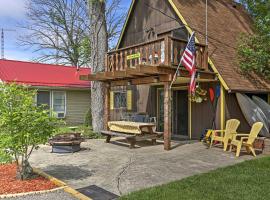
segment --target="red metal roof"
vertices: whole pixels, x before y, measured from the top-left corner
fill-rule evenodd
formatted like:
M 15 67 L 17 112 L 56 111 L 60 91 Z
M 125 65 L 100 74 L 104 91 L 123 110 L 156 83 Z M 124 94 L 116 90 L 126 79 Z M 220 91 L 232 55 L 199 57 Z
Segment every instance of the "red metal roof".
M 90 88 L 90 82 L 78 80 L 80 75 L 86 75 L 90 73 L 90 68 L 81 68 L 77 72 L 76 67 L 57 65 L 45 64 L 29 62 L 9 60 L 0 60 L 0 77 L 1 81 L 6 82 L 13 82 L 25 84 L 33 86 L 54 87 L 58 87 L 81 88 Z

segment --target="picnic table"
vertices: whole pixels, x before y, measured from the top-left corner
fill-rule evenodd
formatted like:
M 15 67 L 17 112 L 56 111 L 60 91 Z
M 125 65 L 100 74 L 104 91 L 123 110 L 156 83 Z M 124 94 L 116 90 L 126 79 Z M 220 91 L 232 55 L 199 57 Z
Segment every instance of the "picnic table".
M 106 136 L 107 136 L 106 142 L 109 143 L 112 136 L 125 137 L 126 139 L 130 144 L 130 148 L 134 148 L 135 146 L 136 141 L 140 141 L 144 140 L 151 139 L 153 144 L 155 144 L 157 138 L 162 137 L 163 133 L 155 131 L 156 125 L 155 123 L 134 122 L 128 121 L 111 121 L 107 123 L 110 130 L 111 131 L 102 131 L 101 133 Z

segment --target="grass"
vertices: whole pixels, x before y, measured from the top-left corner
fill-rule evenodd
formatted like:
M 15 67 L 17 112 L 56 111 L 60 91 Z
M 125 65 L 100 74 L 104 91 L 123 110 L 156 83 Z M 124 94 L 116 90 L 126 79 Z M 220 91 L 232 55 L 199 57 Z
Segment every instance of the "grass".
M 197 175 L 171 183 L 131 193 L 120 198 L 120 200 L 200 200 L 204 199 L 211 200 L 226 200 L 231 199 L 236 200 L 249 199 L 247 200 L 270 199 L 270 157 L 264 157 L 262 158 L 244 162 L 236 165 L 218 169 L 205 174 Z
M 90 139 L 102 139 L 104 138 L 101 134 L 93 132 L 91 125 L 90 127 L 89 127 L 82 125 L 78 126 L 75 127 L 79 127 L 75 131 L 78 132 L 82 134 L 85 138 Z M 70 126 L 63 126 L 61 127 L 60 127 L 57 133 L 56 134 L 56 135 L 61 134 L 74 132 L 68 127 Z

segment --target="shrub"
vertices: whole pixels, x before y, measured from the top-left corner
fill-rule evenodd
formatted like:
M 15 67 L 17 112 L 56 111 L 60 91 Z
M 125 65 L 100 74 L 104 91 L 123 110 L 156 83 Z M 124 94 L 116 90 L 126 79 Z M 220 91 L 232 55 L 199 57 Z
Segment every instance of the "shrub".
M 7 154 L 5 155 L 13 157 L 17 165 L 17 178 L 24 179 L 31 178 L 33 171 L 28 161 L 34 149 L 37 149 L 39 144 L 43 144 L 47 142 L 48 138 L 56 131 L 56 126 L 57 120 L 53 117 L 50 116 L 49 111 L 44 109 L 44 106 L 37 106 L 35 102 L 35 98 L 36 91 L 24 86 L 13 83 L 11 84 L 1 84 L 0 87 L 0 149 L 6 150 Z

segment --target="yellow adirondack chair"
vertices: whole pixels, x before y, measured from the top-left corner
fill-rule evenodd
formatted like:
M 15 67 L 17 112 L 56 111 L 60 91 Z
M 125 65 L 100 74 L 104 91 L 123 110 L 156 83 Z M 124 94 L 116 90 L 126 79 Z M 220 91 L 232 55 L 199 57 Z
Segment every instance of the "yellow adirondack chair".
M 224 151 L 226 151 L 230 139 L 231 141 L 233 134 L 236 134 L 236 131 L 240 124 L 240 121 L 236 119 L 231 119 L 226 122 L 226 126 L 225 130 L 213 130 L 212 132 L 210 148 L 212 147 L 214 141 L 218 141 L 223 143 L 224 145 Z
M 252 153 L 255 158 L 256 156 L 255 151 L 253 147 L 253 144 L 259 133 L 263 127 L 263 123 L 261 122 L 256 122 L 252 127 L 250 133 L 251 134 L 234 134 L 231 142 L 230 151 L 232 151 L 232 146 L 235 146 L 236 148 L 236 157 L 239 157 L 242 146 L 245 146 L 248 153 Z M 239 137 L 239 139 L 236 138 Z

